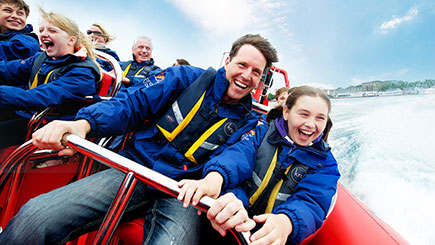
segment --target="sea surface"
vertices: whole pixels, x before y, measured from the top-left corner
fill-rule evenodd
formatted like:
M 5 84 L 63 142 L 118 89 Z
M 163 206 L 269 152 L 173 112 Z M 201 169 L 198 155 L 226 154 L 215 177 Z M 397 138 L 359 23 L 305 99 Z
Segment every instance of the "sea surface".
M 418 95 L 383 97 L 340 99 L 332 99 L 332 106 L 331 117 L 334 124 L 328 141 L 332 148 L 332 152 L 338 161 L 340 171 L 342 176 L 340 182 L 372 210 L 379 217 L 390 225 L 408 241 L 412 244 L 435 244 L 435 94 L 430 95 Z

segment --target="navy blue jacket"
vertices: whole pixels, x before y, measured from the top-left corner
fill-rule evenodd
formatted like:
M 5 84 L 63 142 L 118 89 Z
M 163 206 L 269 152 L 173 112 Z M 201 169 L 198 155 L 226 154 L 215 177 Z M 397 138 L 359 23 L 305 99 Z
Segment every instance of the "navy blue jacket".
M 270 144 L 278 146 L 278 161 L 286 168 L 296 160 L 311 168 L 308 172 L 296 186 L 292 195 L 283 203 L 275 207 L 272 211 L 273 214 L 283 213 L 287 215 L 291 220 L 293 224 L 293 231 L 288 239 L 288 243 L 297 244 L 314 232 L 319 229 L 327 214 L 336 191 L 337 182 L 340 176 L 335 159 L 329 149 L 323 149 L 324 153 L 311 149 L 311 146 L 304 147 L 298 146 L 294 149 L 285 141 L 280 137 L 277 139 L 267 139 Z M 251 178 L 254 169 L 256 164 L 256 153 L 269 127 L 269 124 L 264 124 L 256 127 L 256 129 L 242 136 L 242 139 L 237 143 L 227 148 L 220 154 L 213 158 L 204 165 L 204 175 L 211 171 L 218 171 L 224 178 L 224 188 L 231 189 L 247 208 L 249 201 L 247 194 L 247 190 L 243 182 Z
M 40 51 L 40 46 L 38 40 L 37 35 L 33 33 L 33 29 L 32 25 L 28 24 L 20 31 L 9 30 L 4 33 L 0 33 L 0 60 L 6 60 L 25 59 L 34 55 Z
M 138 63 L 133 56 L 133 60 L 128 61 L 124 62 L 120 62 L 121 67 L 124 72 L 127 68 L 129 69 L 126 75 L 124 76 L 129 79 L 130 79 L 130 83 L 125 87 L 135 86 L 134 85 L 143 83 L 144 79 L 151 76 L 155 75 L 162 71 L 162 69 L 154 64 L 154 60 L 152 58 L 149 60 L 144 62 Z M 128 68 L 129 64 L 131 66 Z
M 195 173 L 202 169 L 203 164 L 193 165 L 183 154 L 179 152 L 165 139 L 161 143 L 154 140 L 159 131 L 154 122 L 144 126 L 144 120 L 156 120 L 161 117 L 178 97 L 180 93 L 198 78 L 205 70 L 189 66 L 178 66 L 168 68 L 157 76 L 148 78 L 155 84 L 149 87 L 143 86 L 130 88 L 111 99 L 82 109 L 78 113 L 75 119 L 85 119 L 91 124 L 91 134 L 101 136 L 124 134 L 131 130 L 136 131 L 130 143 L 121 154 L 135 161 L 172 178 L 179 178 Z M 236 142 L 242 134 L 255 127 L 257 119 L 250 113 L 251 105 L 251 99 L 249 94 L 238 103 L 230 104 L 221 102 L 229 83 L 225 76 L 225 70 L 222 68 L 217 71 L 215 81 L 205 95 L 204 103 L 208 103 L 211 108 L 216 108 L 218 114 L 224 117 L 239 118 L 249 113 L 249 119 L 246 125 L 238 129 L 228 139 L 225 145 L 218 148 L 215 153 L 219 152 L 228 145 Z M 187 165 L 189 169 L 182 169 Z
M 49 83 L 40 85 L 32 89 L 29 89 L 29 80 L 31 76 L 32 67 L 35 60 L 41 53 L 24 60 L 0 61 L 0 91 L 0 108 L 19 109 L 38 109 L 60 104 L 69 99 L 79 99 L 89 95 L 95 95 L 97 91 L 96 85 L 100 78 L 93 69 L 84 67 L 73 67 L 64 74 Z M 40 74 L 47 74 L 51 71 L 56 68 L 82 60 L 83 58 L 68 54 L 55 60 L 49 57 L 41 64 Z M 24 86 L 28 88 L 23 89 Z

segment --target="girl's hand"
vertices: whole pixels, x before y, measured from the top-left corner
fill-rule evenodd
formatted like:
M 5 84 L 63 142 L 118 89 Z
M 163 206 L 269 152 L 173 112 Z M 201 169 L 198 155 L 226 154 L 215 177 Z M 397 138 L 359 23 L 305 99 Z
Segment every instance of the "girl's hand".
M 181 189 L 177 198 L 179 200 L 184 202 L 182 207 L 188 207 L 189 203 L 192 202 L 192 206 L 198 204 L 200 200 L 203 196 L 209 196 L 214 198 L 218 197 L 221 191 L 221 187 L 223 182 L 223 177 L 217 172 L 209 172 L 204 179 L 198 180 L 182 180 L 177 184 Z M 197 212 L 200 214 L 200 211 Z
M 210 221 L 214 229 L 219 232 L 224 237 L 227 229 L 235 228 L 239 232 L 247 232 L 251 230 L 255 227 L 255 221 L 249 218 L 248 214 L 241 201 L 232 193 L 227 193 L 216 200 L 210 208 L 207 213 L 207 217 Z
M 254 216 L 253 219 L 258 223 L 264 223 L 263 227 L 256 232 L 251 236 L 251 241 L 252 241 L 251 245 L 270 244 L 278 245 L 279 244 L 285 244 L 289 235 L 291 234 L 293 226 L 290 219 L 287 215 L 283 214 L 264 214 L 262 215 Z

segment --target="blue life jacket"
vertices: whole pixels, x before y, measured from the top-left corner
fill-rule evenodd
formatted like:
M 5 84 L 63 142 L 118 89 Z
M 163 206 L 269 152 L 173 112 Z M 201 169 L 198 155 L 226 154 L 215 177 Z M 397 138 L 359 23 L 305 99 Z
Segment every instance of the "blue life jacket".
M 180 152 L 188 159 L 196 164 L 203 163 L 215 149 L 224 144 L 233 133 L 247 123 L 248 114 L 240 119 L 225 118 L 218 115 L 216 111 L 209 107 L 208 103 L 204 103 L 204 98 L 207 91 L 212 85 L 215 79 L 216 73 L 215 69 L 209 68 L 188 87 L 180 95 L 165 114 L 158 120 L 156 124 L 162 135 Z
M 253 214 L 268 213 L 272 212 L 273 208 L 286 201 L 289 196 L 294 192 L 296 186 L 302 179 L 312 168 L 298 161 L 296 155 L 293 159 L 293 162 L 285 169 L 278 159 L 279 144 L 271 144 L 269 140 L 274 142 L 276 138 L 280 137 L 275 125 L 275 121 L 272 121 L 265 135 L 257 152 L 257 157 L 256 164 L 252 178 L 247 181 L 249 204 L 249 213 Z M 294 149 L 286 154 L 297 153 L 296 151 L 308 151 L 310 155 L 314 150 L 322 155 L 327 153 L 328 145 L 322 140 L 311 146 Z
M 45 84 L 57 79 L 59 76 L 63 76 L 65 72 L 69 71 L 73 67 L 82 67 L 91 68 L 95 74 L 100 75 L 100 71 L 98 67 L 95 62 L 94 62 L 88 57 L 80 61 L 64 65 L 54 69 L 47 74 L 40 74 L 39 72 L 41 67 L 44 62 L 48 57 L 45 51 L 36 58 L 33 64 L 30 76 L 29 85 L 29 89 L 31 89 L 42 84 Z M 98 88 L 98 84 L 96 84 L 95 88 Z
M 132 60 L 122 63 L 121 69 L 124 71 L 123 74 L 124 77 L 129 77 L 127 78 L 135 77 L 146 78 L 152 70 L 159 69 L 161 69 L 159 67 L 154 65 L 154 61 L 152 59 L 149 61 L 143 62 L 143 66 L 142 63 L 138 63 Z

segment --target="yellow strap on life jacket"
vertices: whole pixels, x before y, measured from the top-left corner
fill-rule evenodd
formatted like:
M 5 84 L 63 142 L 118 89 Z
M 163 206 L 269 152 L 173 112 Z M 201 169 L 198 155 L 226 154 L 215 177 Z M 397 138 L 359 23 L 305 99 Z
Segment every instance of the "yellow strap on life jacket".
M 141 68 L 134 76 L 137 76 L 145 67 L 145 66 Z
M 171 132 L 169 132 L 164 129 L 158 125 L 156 125 L 157 127 L 162 133 L 169 142 L 172 142 L 175 138 L 190 122 L 199 109 L 203 101 L 206 91 L 205 91 L 200 98 L 186 116 L 180 124 Z
M 123 73 L 123 76 L 126 77 L 126 75 L 127 75 L 132 64 L 131 62 L 126 68 Z M 145 66 L 143 67 L 137 72 L 136 73 L 134 76 L 137 76 L 145 67 Z
M 38 86 L 38 76 L 40 69 L 39 69 L 35 76 L 30 88 L 31 89 L 32 89 Z M 53 69 L 53 70 L 49 72 L 45 79 L 44 83 L 42 84 L 46 84 L 47 83 L 49 78 L 51 74 L 55 69 Z
M 132 63 L 130 63 L 126 68 L 123 73 L 123 77 L 127 77 L 125 76 L 127 75 Z
M 273 189 L 269 198 L 267 206 L 265 210 L 265 213 L 271 213 L 277 196 L 281 187 L 283 183 L 283 182 L 282 178 L 275 186 Z M 292 165 L 292 164 L 286 169 L 285 174 L 287 174 L 288 173 Z
M 277 160 L 278 148 L 277 148 L 275 152 L 271 162 L 267 171 L 259 187 L 251 197 L 250 196 L 249 203 L 249 207 L 251 207 L 257 200 L 260 196 L 261 194 L 267 186 L 269 182 L 276 165 Z
M 194 153 L 209 136 L 213 134 L 228 118 L 225 118 L 216 123 L 205 132 L 200 137 L 189 149 L 185 154 L 186 158 L 187 158 L 194 163 L 197 164 L 196 160 L 193 155 Z

